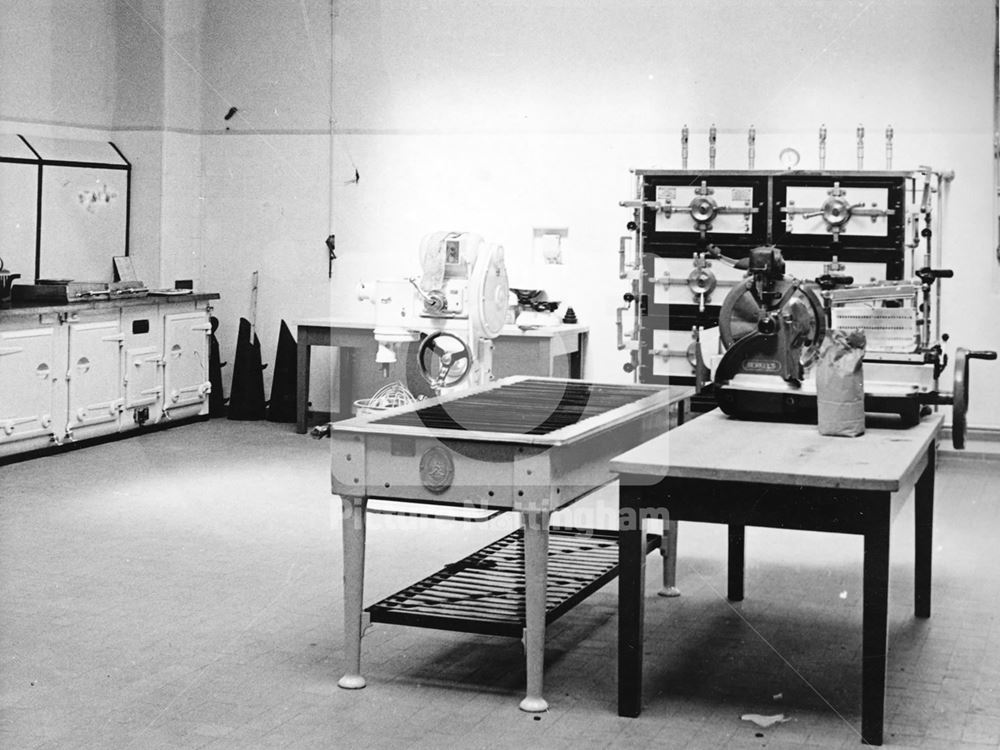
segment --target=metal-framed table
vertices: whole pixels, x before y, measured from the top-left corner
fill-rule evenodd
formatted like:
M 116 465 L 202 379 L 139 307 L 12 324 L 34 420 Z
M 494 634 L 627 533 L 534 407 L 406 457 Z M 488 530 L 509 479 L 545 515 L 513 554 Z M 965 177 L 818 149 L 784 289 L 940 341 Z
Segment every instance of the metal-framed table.
M 669 429 L 671 407 L 680 411 L 693 389 L 644 385 L 611 385 L 564 379 L 511 377 L 480 387 L 332 424 L 332 493 L 342 496 L 343 512 L 345 672 L 338 685 L 352 690 L 366 685 L 360 670 L 367 512 L 370 499 L 521 513 L 523 528 L 367 609 L 373 621 L 524 637 L 527 674 L 526 696 L 519 706 L 526 711 L 545 711 L 548 705 L 542 694 L 545 626 L 617 574 L 617 535 L 584 530 L 576 535 L 549 530 L 550 515 L 614 480 L 607 461 L 613 456 Z
M 619 675 L 618 706 L 620 716 L 638 716 L 642 707 L 643 603 L 644 587 L 643 519 L 655 517 L 728 524 L 728 598 L 735 601 L 743 600 L 744 530 L 747 525 L 856 534 L 864 537 L 862 684 L 862 742 L 882 744 L 885 699 L 890 531 L 891 523 L 912 493 L 915 499 L 915 616 L 930 617 L 932 536 L 936 443 L 944 417 L 935 413 L 909 429 L 889 420 L 855 438 L 821 436 L 814 425 L 734 420 L 717 409 L 612 459 L 611 468 L 620 475 Z
M 296 321 L 297 337 L 296 431 L 301 434 L 307 431 L 309 395 L 309 376 L 312 346 L 336 347 L 340 353 L 339 376 L 339 413 L 335 418 L 346 418 L 352 414 L 354 394 L 353 372 L 355 350 L 374 348 L 374 321 L 362 321 L 333 318 L 318 318 Z M 512 372 L 502 352 L 494 355 L 494 371 L 497 378 L 509 375 L 539 375 L 549 377 L 555 376 L 555 361 L 558 356 L 569 356 L 569 378 L 583 378 L 588 329 L 585 325 L 573 324 L 522 330 L 513 325 L 506 325 L 496 340 L 497 345 L 508 351 L 521 362 L 527 360 L 535 362 L 531 367 L 520 372 Z

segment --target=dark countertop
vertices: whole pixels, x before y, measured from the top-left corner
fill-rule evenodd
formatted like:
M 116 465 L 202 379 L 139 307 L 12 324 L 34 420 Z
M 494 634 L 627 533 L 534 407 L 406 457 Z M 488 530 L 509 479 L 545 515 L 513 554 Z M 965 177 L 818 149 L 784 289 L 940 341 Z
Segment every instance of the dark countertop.
M 123 296 L 115 299 L 99 299 L 68 303 L 53 303 L 48 301 L 28 302 L 21 300 L 13 302 L 10 308 L 0 308 L 0 322 L 20 317 L 31 317 L 50 314 L 89 312 L 153 305 L 166 305 L 197 301 L 203 301 L 219 299 L 221 294 L 214 292 L 195 292 L 190 294 L 172 295 Z

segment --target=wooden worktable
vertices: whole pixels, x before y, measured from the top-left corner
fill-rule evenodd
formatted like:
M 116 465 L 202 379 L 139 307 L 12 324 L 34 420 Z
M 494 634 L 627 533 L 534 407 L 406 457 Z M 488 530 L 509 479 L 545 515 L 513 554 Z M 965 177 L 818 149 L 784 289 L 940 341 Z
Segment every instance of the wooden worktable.
M 864 536 L 862 710 L 862 739 L 869 744 L 882 744 L 885 694 L 890 525 L 910 495 L 915 495 L 915 616 L 930 617 L 934 474 L 937 438 L 943 422 L 942 414 L 927 415 L 919 425 L 906 429 L 889 420 L 855 438 L 820 436 L 815 425 L 740 421 L 715 410 L 613 458 L 610 468 L 620 474 L 619 681 L 619 715 L 637 717 L 641 710 L 644 574 L 643 519 L 655 517 L 727 524 L 729 528 L 729 600 L 743 599 L 744 529 L 747 525 L 858 534 Z
M 340 353 L 339 376 L 339 413 L 332 418 L 341 419 L 351 417 L 355 395 L 353 377 L 355 350 L 374 350 L 374 321 L 336 318 L 315 318 L 295 321 L 297 332 L 297 433 L 305 433 L 307 429 L 309 396 L 309 375 L 312 346 L 338 347 Z M 583 378 L 588 329 L 585 325 L 573 324 L 523 330 L 514 325 L 505 325 L 496 342 L 504 351 L 494 354 L 494 379 L 519 375 L 557 376 L 554 364 L 557 357 L 565 356 L 569 358 L 569 378 Z M 519 362 L 527 361 L 537 363 L 527 369 L 512 364 L 515 359 Z

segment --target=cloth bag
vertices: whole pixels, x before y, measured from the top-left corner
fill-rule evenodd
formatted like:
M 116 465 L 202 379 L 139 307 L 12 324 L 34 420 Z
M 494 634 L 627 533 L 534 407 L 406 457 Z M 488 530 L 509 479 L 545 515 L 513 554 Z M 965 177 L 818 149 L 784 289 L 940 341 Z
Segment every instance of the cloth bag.
M 820 353 L 816 373 L 818 431 L 824 435 L 854 437 L 865 433 L 864 386 L 862 364 L 866 343 L 865 334 L 861 331 L 846 332 L 833 329 L 827 331 Z

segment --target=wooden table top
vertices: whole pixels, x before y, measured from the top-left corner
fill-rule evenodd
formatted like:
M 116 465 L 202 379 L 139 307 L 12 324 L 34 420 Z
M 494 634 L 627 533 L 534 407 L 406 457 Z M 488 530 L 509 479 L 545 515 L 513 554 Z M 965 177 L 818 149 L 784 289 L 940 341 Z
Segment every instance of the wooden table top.
M 515 324 L 508 324 L 503 326 L 499 337 L 505 338 L 510 337 L 530 338 L 537 337 L 544 338 L 564 334 L 573 334 L 588 333 L 588 326 L 581 324 L 562 324 L 535 328 L 521 329 Z M 305 318 L 291 321 L 292 325 L 305 327 L 334 330 L 351 330 L 371 332 L 375 327 L 374 319 L 362 320 L 355 318 Z
M 750 482 L 895 492 L 913 482 L 922 470 L 924 457 L 931 441 L 936 439 L 943 423 L 943 414 L 929 414 L 916 426 L 905 428 L 887 420 L 876 427 L 868 427 L 864 435 L 852 438 L 820 435 L 815 424 L 734 420 L 717 408 L 616 457 L 610 463 L 611 470 L 620 474 L 637 474 L 649 476 Z

